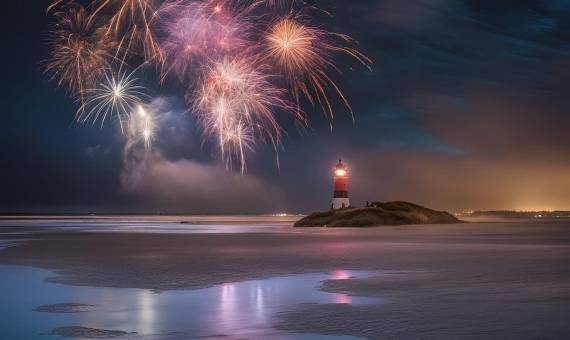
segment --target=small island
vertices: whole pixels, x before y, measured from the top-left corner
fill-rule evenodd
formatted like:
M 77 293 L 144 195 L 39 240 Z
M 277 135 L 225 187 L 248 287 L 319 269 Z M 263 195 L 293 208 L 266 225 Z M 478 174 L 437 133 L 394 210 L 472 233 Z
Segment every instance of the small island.
M 334 209 L 324 212 L 319 212 L 309 215 L 295 223 L 295 227 L 370 227 L 388 225 L 423 224 L 450 224 L 463 222 L 447 212 L 438 211 L 423 207 L 412 203 L 400 201 L 394 202 L 375 202 L 371 203 L 365 208 L 355 208 L 351 207 L 343 209 Z

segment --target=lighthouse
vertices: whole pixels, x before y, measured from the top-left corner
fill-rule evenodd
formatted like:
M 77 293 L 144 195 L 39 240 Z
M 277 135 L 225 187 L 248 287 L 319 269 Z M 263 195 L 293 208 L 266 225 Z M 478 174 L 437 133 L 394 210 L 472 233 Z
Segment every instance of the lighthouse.
M 348 195 L 348 171 L 347 167 L 343 164 L 341 159 L 340 159 L 334 170 L 334 193 L 331 208 L 336 209 L 346 208 L 350 206 Z

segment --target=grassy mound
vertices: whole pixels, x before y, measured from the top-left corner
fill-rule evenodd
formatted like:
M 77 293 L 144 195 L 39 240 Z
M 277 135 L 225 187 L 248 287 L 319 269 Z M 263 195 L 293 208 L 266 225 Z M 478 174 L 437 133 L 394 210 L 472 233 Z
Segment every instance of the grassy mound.
M 395 202 L 373 202 L 369 207 L 363 208 L 351 208 L 327 211 L 314 213 L 302 219 L 295 223 L 295 227 L 366 227 L 386 225 L 425 224 L 448 224 L 461 222 L 457 218 L 446 212 L 437 211 L 420 206 L 412 203 L 399 201 Z

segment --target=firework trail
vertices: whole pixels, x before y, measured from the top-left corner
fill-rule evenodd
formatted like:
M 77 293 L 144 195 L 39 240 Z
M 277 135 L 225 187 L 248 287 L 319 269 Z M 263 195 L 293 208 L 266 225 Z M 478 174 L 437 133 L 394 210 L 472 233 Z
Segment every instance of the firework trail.
M 301 97 L 305 97 L 314 107 L 318 103 L 330 120 L 334 119 L 334 112 L 328 96 L 329 89 L 333 90 L 340 98 L 346 107 L 352 112 L 349 102 L 331 76 L 330 70 L 341 73 L 333 58 L 336 54 L 344 54 L 354 58 L 367 67 L 372 62 L 369 58 L 350 45 L 354 44 L 353 39 L 346 35 L 330 32 L 303 24 L 301 16 L 288 16 L 277 21 L 268 30 L 265 39 L 266 58 L 274 61 L 279 69 L 284 75 L 290 87 L 295 100 L 298 104 Z
M 66 0 L 55 0 L 50 4 L 46 10 L 46 13 L 49 13 L 53 11 L 59 7 L 65 4 L 66 2 Z
M 45 65 L 45 70 L 50 79 L 57 81 L 59 87 L 66 87 L 71 96 L 83 102 L 86 90 L 95 86 L 97 82 L 110 67 L 113 58 L 110 52 L 116 47 L 115 42 L 108 37 L 95 20 L 90 20 L 86 9 L 81 6 L 75 6 L 65 11 L 54 12 L 55 22 L 49 30 L 48 42 L 50 58 Z
M 106 73 L 103 81 L 99 83 L 97 87 L 88 90 L 86 94 L 86 100 L 78 112 L 77 122 L 84 124 L 90 122 L 93 124 L 99 120 L 102 125 L 108 118 L 117 117 L 123 131 L 123 122 L 128 120 L 134 109 L 143 103 L 148 96 L 144 87 L 138 84 L 138 79 L 134 77 L 134 72 L 129 73 L 122 71 L 117 74 L 111 73 Z

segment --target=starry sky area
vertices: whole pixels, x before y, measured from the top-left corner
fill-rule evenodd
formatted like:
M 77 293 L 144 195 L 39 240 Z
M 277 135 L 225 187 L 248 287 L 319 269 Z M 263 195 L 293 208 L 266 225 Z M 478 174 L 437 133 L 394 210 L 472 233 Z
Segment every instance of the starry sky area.
M 3 2 L 2 77 L 2 119 L 0 123 L 0 212 L 163 213 L 304 213 L 328 208 L 332 194 L 332 170 L 339 157 L 350 166 L 350 194 L 353 205 L 364 205 L 365 201 L 407 200 L 434 208 L 453 211 L 504 209 L 570 209 L 570 1 L 554 0 L 324 0 L 317 3 L 335 15 L 323 24 L 325 28 L 350 34 L 359 42 L 359 48 L 375 61 L 371 71 L 349 60 L 338 59 L 343 75 L 338 79 L 355 112 L 355 119 L 337 102 L 332 130 L 322 113 L 307 106 L 311 126 L 302 130 L 283 116 L 282 123 L 287 131 L 276 167 L 276 154 L 270 145 L 260 145 L 249 157 L 246 176 L 224 170 L 211 145 L 202 142 L 197 128 L 183 101 L 179 86 L 150 84 L 154 107 L 163 113 L 152 160 L 141 166 L 131 164 L 123 159 L 124 140 L 115 126 L 80 126 L 74 123 L 75 104 L 43 74 L 42 63 L 49 55 L 45 42 L 49 20 L 44 12 L 50 1 Z

